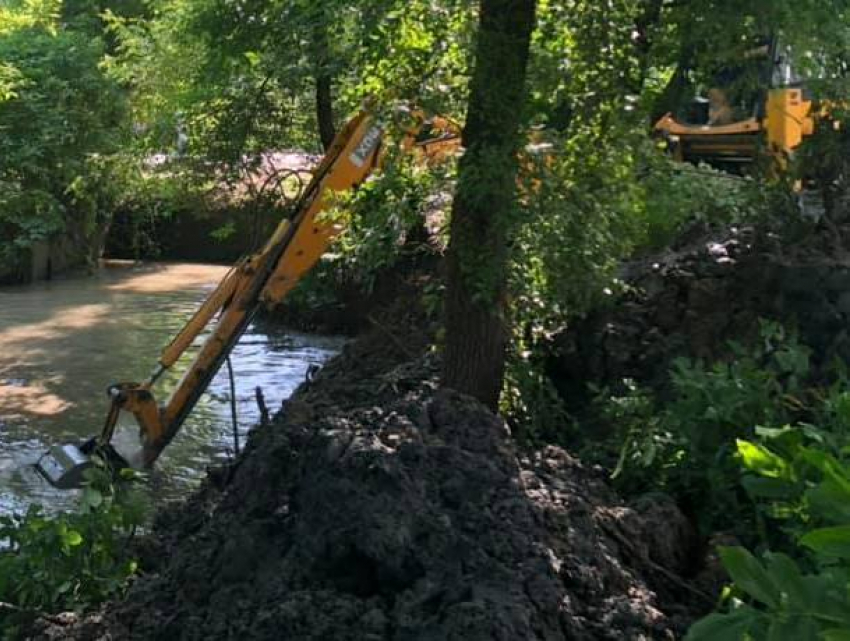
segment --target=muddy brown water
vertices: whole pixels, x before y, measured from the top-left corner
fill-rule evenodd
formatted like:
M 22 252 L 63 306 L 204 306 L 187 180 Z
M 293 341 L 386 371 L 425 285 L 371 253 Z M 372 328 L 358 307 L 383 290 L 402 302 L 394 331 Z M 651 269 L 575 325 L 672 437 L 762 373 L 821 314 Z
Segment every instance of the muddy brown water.
M 31 466 L 49 445 L 62 442 L 78 442 L 98 433 L 108 410 L 106 387 L 116 381 L 143 380 L 152 370 L 160 352 L 227 270 L 223 267 L 206 265 L 110 263 L 95 276 L 0 289 L 0 514 L 23 510 L 35 501 L 53 510 L 72 506 L 76 493 L 54 490 L 35 473 Z M 303 380 L 310 364 L 321 364 L 340 349 L 343 340 L 290 332 L 254 323 L 233 351 L 240 442 L 244 445 L 247 432 L 259 420 L 254 388 L 261 386 L 272 412 Z M 158 500 L 172 500 L 185 495 L 197 484 L 208 466 L 231 456 L 233 446 L 229 383 L 224 366 L 158 463 L 149 481 L 150 491 Z M 131 416 L 123 416 L 115 441 L 120 451 L 129 455 L 138 450 L 138 431 Z M 166 398 L 203 336 L 154 390 L 160 402 Z

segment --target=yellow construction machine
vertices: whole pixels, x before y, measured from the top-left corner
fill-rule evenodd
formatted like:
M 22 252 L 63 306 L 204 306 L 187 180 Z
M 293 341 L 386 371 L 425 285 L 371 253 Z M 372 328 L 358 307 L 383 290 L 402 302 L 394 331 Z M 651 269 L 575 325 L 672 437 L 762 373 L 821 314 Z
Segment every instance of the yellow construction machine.
M 82 444 L 63 444 L 54 446 L 38 460 L 35 468 L 52 485 L 61 489 L 80 487 L 85 481 L 85 471 L 94 464 L 92 456 L 98 456 L 116 468 L 127 467 L 128 463 L 111 444 L 121 411 L 132 413 L 140 429 L 142 465 L 150 467 L 175 436 L 261 305 L 280 303 L 320 258 L 339 231 L 339 224 L 322 215 L 333 203 L 334 195 L 356 187 L 379 165 L 383 132 L 372 109 L 366 108 L 341 130 L 294 205 L 291 217 L 283 220 L 261 250 L 240 260 L 229 272 L 162 353 L 152 374 L 144 382 L 119 382 L 108 387 L 110 403 L 104 426 L 99 435 Z M 425 120 L 420 113 L 413 113 L 415 125 L 406 132 L 401 147 L 420 155 L 427 161 L 437 159 L 460 146 L 460 127 L 445 119 Z M 180 381 L 165 403 L 160 406 L 154 395 L 154 387 L 164 372 L 173 367 L 198 336 L 212 323 L 212 329 Z
M 766 44 L 748 50 L 737 64 L 724 66 L 703 89 L 703 94 L 678 113 L 667 113 L 654 126 L 655 133 L 666 141 L 668 150 L 679 160 L 693 163 L 704 162 L 717 168 L 738 173 L 744 171 L 761 157 L 775 161 L 774 167 L 784 171 L 790 158 L 806 137 L 814 134 L 816 114 L 803 82 L 793 73 L 789 51 L 781 49 L 775 37 Z

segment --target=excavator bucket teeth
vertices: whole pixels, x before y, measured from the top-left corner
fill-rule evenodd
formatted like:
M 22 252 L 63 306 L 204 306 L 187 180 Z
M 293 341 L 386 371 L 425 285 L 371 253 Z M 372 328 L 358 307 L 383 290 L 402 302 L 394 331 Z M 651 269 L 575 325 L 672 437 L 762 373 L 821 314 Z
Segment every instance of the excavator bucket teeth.
M 39 458 L 35 465 L 36 471 L 53 486 L 59 489 L 74 489 L 82 487 L 86 482 L 86 471 L 96 465 L 91 456 L 96 455 L 103 459 L 112 470 L 116 472 L 125 467 L 130 467 L 128 463 L 111 445 L 101 446 L 93 439 L 81 445 L 69 444 L 55 445 Z

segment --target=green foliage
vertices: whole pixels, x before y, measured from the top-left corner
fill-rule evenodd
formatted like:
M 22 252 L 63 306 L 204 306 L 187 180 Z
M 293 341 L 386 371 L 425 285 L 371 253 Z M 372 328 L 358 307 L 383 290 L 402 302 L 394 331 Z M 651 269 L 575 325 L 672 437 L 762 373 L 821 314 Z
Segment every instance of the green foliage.
M 94 468 L 88 472 L 88 482 L 82 493 L 77 511 L 54 515 L 47 515 L 39 505 L 32 505 L 24 515 L 0 516 L 0 600 L 18 608 L 16 612 L 0 614 L 0 632 L 12 636 L 16 626 L 34 613 L 60 611 L 101 602 L 124 589 L 128 580 L 136 571 L 137 563 L 128 556 L 127 544 L 145 518 L 146 509 L 140 495 L 125 483 L 133 478 L 128 473 L 120 486 L 113 485 L 106 468 Z
M 565 404 L 545 372 L 545 364 L 541 356 L 542 351 L 530 349 L 520 340 L 514 344 L 520 349 L 512 349 L 508 356 L 503 389 L 500 401 L 500 412 L 508 418 L 514 438 L 525 445 L 534 447 L 549 443 L 563 443 L 570 434 L 569 428 L 574 424 Z
M 462 110 L 474 6 L 455 0 L 400 2 L 393 0 L 310 2 L 229 2 L 221 0 L 153 0 L 147 16 L 124 17 L 108 13 L 109 34 L 117 44 L 104 63 L 111 77 L 134 89 L 131 103 L 135 134 L 127 149 L 139 160 L 154 154 L 170 154 L 175 148 L 178 125 L 188 137 L 188 155 L 171 161 L 165 171 L 193 173 L 197 183 L 213 190 L 223 183 L 238 184 L 246 179 L 254 159 L 270 151 L 293 148 L 318 151 L 316 85 L 320 77 L 328 80 L 332 89 L 332 108 L 337 124 L 348 118 L 368 94 L 378 97 L 382 106 L 412 101 L 438 112 L 457 113 Z M 374 225 L 368 242 L 383 234 L 384 215 L 367 219 L 363 226 Z M 132 207 L 144 221 L 151 208 L 137 200 Z M 362 260 L 346 264 L 356 271 L 351 278 L 358 279 Z M 330 280 L 324 277 L 310 280 L 316 283 Z M 350 244 L 339 253 L 349 254 Z
M 696 623 L 688 632 L 687 641 L 705 641 L 719 639 L 760 641 L 767 640 L 809 641 L 846 639 L 850 633 L 850 601 L 847 590 L 850 575 L 846 567 L 831 566 L 811 572 L 804 572 L 797 561 L 786 555 L 767 552 L 761 561 L 743 548 L 720 548 L 721 558 L 734 583 L 733 592 L 753 603 L 749 604 L 733 597 L 733 606 L 728 612 L 712 614 Z
M 391 0 L 310 2 L 290 1 L 232 3 L 221 0 L 157 0 L 151 3 L 151 19 L 109 17 L 110 28 L 119 45 L 109 64 L 112 74 L 137 88 L 134 117 L 142 126 L 141 145 L 149 151 L 172 145 L 178 115 L 186 121 L 191 149 L 203 150 L 206 159 L 236 161 L 243 155 L 291 146 L 318 149 L 315 107 L 315 79 L 322 74 L 333 79 L 336 118 L 341 118 L 356 108 L 367 94 L 378 96 L 384 103 L 413 99 L 443 112 L 457 111 L 463 103 L 467 52 L 473 6 L 454 0 L 402 2 Z
M 809 350 L 777 323 L 762 321 L 760 340 L 750 351 L 735 343 L 730 345 L 734 358 L 709 365 L 701 361 L 681 358 L 674 361 L 671 371 L 671 394 L 663 404 L 645 390 L 632 386 L 622 397 L 603 394 L 600 400 L 609 421 L 615 418 L 621 425 L 619 433 L 625 438 L 615 476 L 621 487 L 639 491 L 661 486 L 677 498 L 686 509 L 696 515 L 704 533 L 727 529 L 744 532 L 754 523 L 750 502 L 743 493 L 736 455 L 736 440 L 752 437 L 760 425 L 784 424 L 793 420 L 804 409 L 805 385 L 810 373 Z
M 371 292 L 376 276 L 391 267 L 405 254 L 436 252 L 440 228 L 446 214 L 445 209 L 452 169 L 448 166 L 437 168 L 424 167 L 413 158 L 401 154 L 394 148 L 385 162 L 385 168 L 355 191 L 340 198 L 334 211 L 329 214 L 340 221 L 342 229 L 335 246 L 335 253 L 329 258 L 337 270 L 362 291 Z M 435 244 L 428 246 L 429 239 Z
M 21 86 L 23 78 L 17 68 L 10 64 L 6 63 L 0 63 L 0 103 L 18 97 L 17 89 Z
M 721 548 L 720 557 L 734 584 L 725 595 L 725 609 L 694 624 L 687 637 L 691 641 L 722 639 L 756 641 L 762 639 L 840 639 L 850 633 L 850 508 L 850 398 L 843 375 L 828 389 L 812 387 L 808 349 L 778 324 L 762 322 L 760 341 L 750 350 L 732 344 L 734 359 L 709 365 L 692 360 L 678 360 L 671 371 L 672 391 L 663 401 L 632 384 L 625 395 L 605 400 L 609 419 L 622 421 L 627 438 L 616 474 L 620 485 L 633 493 L 663 487 L 700 523 L 703 532 L 731 531 L 749 545 L 762 549 L 758 557 L 742 547 Z
M 0 175 L 0 234 L 6 242 L 0 245 L 0 270 L 14 266 L 36 242 L 65 231 L 81 239 L 94 236 L 104 225 L 111 196 L 108 164 L 104 156 L 116 148 L 122 111 L 122 96 L 117 86 L 105 78 L 98 65 L 104 50 L 103 40 L 86 33 L 62 29 L 56 22 L 59 4 L 32 2 L 0 12 Z
M 454 170 L 452 163 L 432 168 L 424 167 L 395 147 L 390 145 L 385 151 L 389 157 L 381 171 L 374 174 L 354 192 L 339 195 L 325 216 L 338 222 L 341 229 L 332 249 L 302 281 L 287 299 L 287 307 L 291 310 L 313 311 L 341 306 L 341 294 L 352 291 L 370 295 L 380 276 L 395 268 L 407 268 L 417 260 L 438 254 L 443 248 L 445 240 L 445 222 Z M 437 279 L 424 284 L 422 295 L 423 306 L 430 317 L 438 317 L 442 309 L 442 289 Z
M 762 182 L 750 177 L 737 176 L 702 165 L 698 167 L 674 161 L 654 150 L 648 150 L 644 158 L 645 172 L 641 181 L 640 220 L 643 228 L 637 243 L 637 251 L 657 250 L 670 245 L 690 224 L 721 225 L 751 223 L 765 218 L 767 213 L 776 209 L 772 193 Z
M 733 582 L 729 611 L 712 615 L 694 625 L 687 638 L 691 640 L 710 639 L 711 629 L 734 622 L 738 632 L 734 639 L 842 639 L 850 636 L 850 511 L 850 434 L 847 430 L 849 396 L 842 386 L 833 388 L 816 409 L 819 427 L 804 423 L 780 428 L 757 429 L 754 441 L 738 440 L 738 458 L 746 473 L 743 483 L 765 520 L 782 532 L 769 537 L 772 547 L 783 546 L 788 553 L 769 551 L 763 553 L 760 560 L 743 548 L 721 548 L 721 559 Z
M 848 128 L 840 123 L 846 123 L 850 114 L 843 99 L 828 106 L 829 117 L 823 119 L 813 135 L 806 140 L 794 158 L 793 166 L 794 176 L 801 179 L 806 190 L 814 193 L 823 205 L 825 214 L 836 221 L 845 221 L 850 214 L 848 207 L 848 194 L 850 194 L 850 165 L 846 151 L 850 142 L 850 134 Z
M 527 150 L 521 162 L 524 176 L 520 211 L 511 240 L 513 269 L 510 278 L 510 291 L 514 301 L 515 326 L 522 328 L 532 321 L 534 333 L 548 331 L 570 317 L 579 316 L 604 299 L 619 260 L 632 252 L 642 228 L 637 210 L 641 197 L 636 174 L 639 147 L 646 138 L 645 124 L 634 107 L 633 87 L 623 81 L 637 69 L 636 52 L 630 41 L 636 9 L 633 3 L 570 3 L 542 2 L 538 10 L 538 27 L 533 39 L 529 85 L 531 94 L 528 122 L 547 126 L 540 151 Z

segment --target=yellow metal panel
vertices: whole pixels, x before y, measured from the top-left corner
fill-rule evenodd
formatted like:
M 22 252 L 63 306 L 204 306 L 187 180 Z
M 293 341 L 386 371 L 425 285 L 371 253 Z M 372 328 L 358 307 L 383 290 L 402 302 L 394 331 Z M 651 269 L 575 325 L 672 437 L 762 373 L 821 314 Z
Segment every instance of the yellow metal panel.
M 810 115 L 812 105 L 811 101 L 803 99 L 802 90 L 798 88 L 771 89 L 768 96 L 765 125 L 767 133 L 767 140 L 769 148 L 775 152 L 789 153 L 800 145 L 805 135 L 810 135 L 814 129 L 814 123 Z
M 206 300 L 180 332 L 165 349 L 160 357 L 159 362 L 163 368 L 169 368 L 174 364 L 206 326 L 212 318 L 229 300 L 236 285 L 237 271 L 232 269 L 226 275 L 219 284 L 216 289 Z

